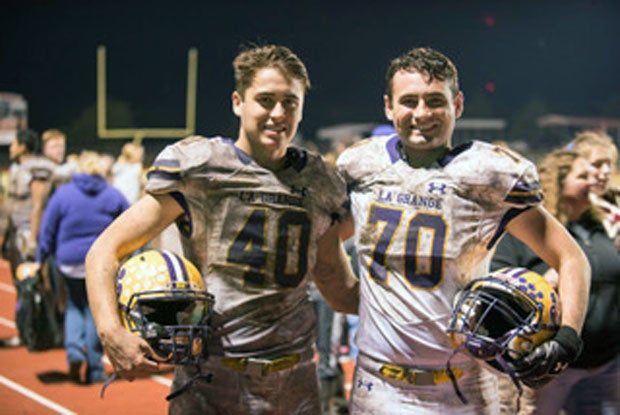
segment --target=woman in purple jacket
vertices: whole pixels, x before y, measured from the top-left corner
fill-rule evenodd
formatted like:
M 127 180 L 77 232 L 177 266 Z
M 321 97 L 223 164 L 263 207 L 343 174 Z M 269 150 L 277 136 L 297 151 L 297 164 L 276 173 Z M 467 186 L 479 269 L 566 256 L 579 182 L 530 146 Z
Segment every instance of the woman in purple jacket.
M 85 257 L 91 245 L 104 229 L 130 205 L 120 192 L 107 182 L 101 174 L 98 153 L 85 150 L 79 157 L 77 173 L 72 175 L 72 180 L 55 191 L 46 206 L 38 238 L 36 260 L 40 265 L 53 253 L 56 258 L 56 266 L 60 276 L 64 277 L 66 290 L 65 333 L 64 341 L 71 379 L 80 383 L 81 366 L 86 362 L 86 384 L 105 381 L 105 373 L 102 361 L 102 346 L 98 336 L 88 303 L 85 284 Z

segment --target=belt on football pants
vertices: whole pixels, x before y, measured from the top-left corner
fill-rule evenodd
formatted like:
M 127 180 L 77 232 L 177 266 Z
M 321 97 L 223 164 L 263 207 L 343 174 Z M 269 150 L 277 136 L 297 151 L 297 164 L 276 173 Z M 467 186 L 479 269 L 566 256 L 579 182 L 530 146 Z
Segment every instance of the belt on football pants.
M 300 362 L 311 359 L 314 355 L 314 349 L 306 352 L 297 353 L 271 358 L 242 358 L 222 357 L 221 362 L 222 366 L 253 375 L 266 376 L 281 371 L 292 368 Z
M 379 372 L 383 377 L 409 383 L 413 385 L 424 386 L 441 384 L 442 383 L 451 382 L 451 380 L 447 370 L 429 370 L 409 368 L 390 363 L 384 363 L 379 370 Z M 463 376 L 463 370 L 457 367 L 452 369 L 455 378 L 458 379 Z

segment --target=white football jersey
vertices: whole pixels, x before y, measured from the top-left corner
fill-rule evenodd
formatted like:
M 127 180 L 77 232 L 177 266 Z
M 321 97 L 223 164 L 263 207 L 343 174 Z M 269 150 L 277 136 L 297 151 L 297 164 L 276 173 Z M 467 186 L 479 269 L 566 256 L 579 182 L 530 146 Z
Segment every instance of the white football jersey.
M 470 278 L 482 276 L 487 272 L 492 248 L 502 233 L 507 222 L 526 207 L 540 203 L 542 196 L 535 166 L 529 161 L 503 148 L 477 141 L 456 148 L 429 168 L 414 169 L 400 157 L 398 135 L 366 139 L 342 153 L 336 163 L 348 186 L 355 225 L 355 242 L 359 253 L 361 289 L 360 319 L 356 340 L 360 351 L 377 360 L 405 365 L 439 367 L 445 365 L 453 350 L 446 330 L 450 321 L 453 296 Z M 466 355 L 458 354 L 453 360 L 457 364 Z
M 34 156 L 27 159 L 20 163 L 12 163 L 9 170 L 8 196 L 10 216 L 14 226 L 19 228 L 24 227 L 30 227 L 31 214 L 33 207 L 31 195 L 30 186 L 33 180 L 50 181 L 56 166 L 52 161 L 44 157 Z
M 163 149 L 148 174 L 146 190 L 153 194 L 170 193 L 184 208 L 187 214 L 179 222 L 185 256 L 201 270 L 208 289 L 215 297 L 213 331 L 210 337 L 210 353 L 217 355 L 267 357 L 295 352 L 313 343 L 316 320 L 307 288 L 308 276 L 315 263 L 317 241 L 340 215 L 344 215 L 347 198 L 344 180 L 319 155 L 294 147 L 288 148 L 287 167 L 275 173 L 259 165 L 227 139 L 219 138 L 190 137 Z

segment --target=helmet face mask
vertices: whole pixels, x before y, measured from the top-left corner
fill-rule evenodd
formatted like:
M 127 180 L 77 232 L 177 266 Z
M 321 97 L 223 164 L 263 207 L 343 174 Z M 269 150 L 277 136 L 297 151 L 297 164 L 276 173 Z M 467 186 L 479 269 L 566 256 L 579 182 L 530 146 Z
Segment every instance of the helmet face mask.
M 139 335 L 146 340 L 158 355 L 155 359 L 162 362 L 180 365 L 195 365 L 208 358 L 206 342 L 209 331 L 208 326 L 212 312 L 214 299 L 205 289 L 205 284 L 198 270 L 185 258 L 166 251 L 146 251 L 131 258 L 122 265 L 117 276 L 117 290 L 121 316 L 126 329 Z
M 455 349 L 486 361 L 497 369 L 504 370 L 504 365 L 497 362 L 498 358 L 508 363 L 512 363 L 527 354 L 535 347 L 554 335 L 559 325 L 559 306 L 557 294 L 541 276 L 524 268 L 504 268 L 485 277 L 471 281 L 455 298 L 452 318 L 448 331 Z

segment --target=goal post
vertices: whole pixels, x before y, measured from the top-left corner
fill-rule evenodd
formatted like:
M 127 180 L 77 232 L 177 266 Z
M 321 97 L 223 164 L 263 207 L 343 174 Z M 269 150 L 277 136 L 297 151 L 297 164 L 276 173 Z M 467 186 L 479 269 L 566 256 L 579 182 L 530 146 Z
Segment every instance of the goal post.
M 120 139 L 131 138 L 139 145 L 144 138 L 180 138 L 195 134 L 196 110 L 197 71 L 198 59 L 198 53 L 196 48 L 189 48 L 188 54 L 186 96 L 185 126 L 182 128 L 107 128 L 107 78 L 106 71 L 107 67 L 105 46 L 99 46 L 97 50 L 97 127 L 98 137 L 102 139 Z

